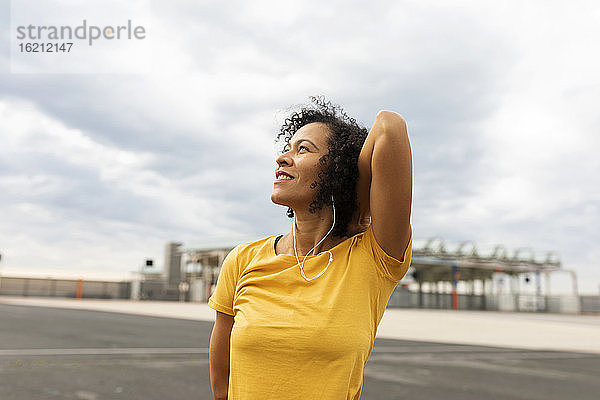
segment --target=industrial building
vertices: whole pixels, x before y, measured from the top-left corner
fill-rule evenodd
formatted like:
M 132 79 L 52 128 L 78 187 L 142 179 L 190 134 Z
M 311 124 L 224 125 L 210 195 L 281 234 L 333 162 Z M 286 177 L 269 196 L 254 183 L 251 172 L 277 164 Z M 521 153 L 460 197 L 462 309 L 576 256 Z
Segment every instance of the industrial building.
M 558 254 L 551 252 L 543 255 L 540 260 L 531 249 L 517 249 L 511 253 L 503 246 L 497 246 L 485 254 L 481 254 L 473 242 L 464 242 L 453 246 L 447 245 L 441 238 L 433 238 L 423 241 L 414 240 L 411 266 L 407 275 L 396 288 L 387 307 L 401 307 L 447 309 L 576 313 L 583 312 L 600 312 L 600 300 L 595 296 L 578 296 L 576 271 L 563 269 Z M 185 299 L 192 301 L 207 301 L 217 281 L 222 262 L 234 245 L 205 248 L 185 248 L 178 242 L 176 252 L 181 256 L 182 272 L 181 278 L 186 284 L 182 288 L 186 290 Z M 552 296 L 549 276 L 557 273 L 568 273 L 572 282 L 572 295 Z M 525 293 L 521 289 L 522 282 L 536 286 L 534 293 Z M 176 272 L 177 266 L 170 264 L 165 270 Z
M 600 296 L 582 296 L 578 294 L 576 271 L 563 268 L 557 253 L 549 252 L 540 257 L 530 249 L 518 249 L 511 252 L 499 245 L 484 253 L 479 251 L 474 242 L 447 244 L 440 238 L 431 238 L 423 241 L 414 240 L 411 266 L 407 274 L 394 291 L 388 303 L 388 307 L 472 310 L 511 311 L 563 313 L 600 313 Z M 214 289 L 223 261 L 236 244 L 204 247 L 184 247 L 184 243 L 170 242 L 165 246 L 163 271 L 155 271 L 153 260 L 148 260 L 132 281 L 108 282 L 8 277 L 0 278 L 0 295 L 51 296 L 75 297 L 128 298 L 135 300 L 160 300 L 206 302 Z M 568 274 L 572 282 L 572 295 L 552 295 L 549 276 L 559 274 Z

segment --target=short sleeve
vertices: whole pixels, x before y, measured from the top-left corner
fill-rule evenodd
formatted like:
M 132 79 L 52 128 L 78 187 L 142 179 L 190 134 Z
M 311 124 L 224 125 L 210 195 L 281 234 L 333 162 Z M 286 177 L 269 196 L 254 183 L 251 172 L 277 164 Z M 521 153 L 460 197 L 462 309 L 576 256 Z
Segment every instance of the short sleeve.
M 239 270 L 237 262 L 237 258 L 238 248 L 236 247 L 228 253 L 223 262 L 219 275 L 216 287 L 208 301 L 208 305 L 213 309 L 233 316 L 233 303 L 236 285 L 239 277 Z
M 361 243 L 364 248 L 374 260 L 377 268 L 381 275 L 398 283 L 405 275 L 410 267 L 412 255 L 412 226 L 410 226 L 410 238 L 402 260 L 400 260 L 386 253 L 376 241 L 371 223 L 364 233 L 362 243 Z

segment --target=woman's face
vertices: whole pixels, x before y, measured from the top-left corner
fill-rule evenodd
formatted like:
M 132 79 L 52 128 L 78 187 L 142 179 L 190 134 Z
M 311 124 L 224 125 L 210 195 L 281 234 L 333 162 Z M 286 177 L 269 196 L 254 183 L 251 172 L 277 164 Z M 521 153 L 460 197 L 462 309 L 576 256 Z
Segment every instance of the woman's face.
M 324 123 L 310 123 L 299 129 L 293 136 L 288 144 L 284 147 L 283 152 L 276 160 L 277 165 L 274 178 L 274 187 L 271 198 L 274 203 L 290 207 L 295 210 L 307 209 L 319 187 L 310 188 L 312 183 L 319 180 L 318 173 L 327 167 L 318 160 L 329 152 L 327 140 L 330 131 Z M 281 174 L 284 171 L 287 175 Z

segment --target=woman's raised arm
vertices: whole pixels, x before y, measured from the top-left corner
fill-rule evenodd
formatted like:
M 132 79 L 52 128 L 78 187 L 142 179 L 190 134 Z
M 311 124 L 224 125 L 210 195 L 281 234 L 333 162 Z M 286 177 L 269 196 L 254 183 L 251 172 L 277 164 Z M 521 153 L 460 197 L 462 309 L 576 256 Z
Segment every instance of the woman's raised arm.
M 359 218 L 365 219 L 370 214 L 372 227 L 375 238 L 385 252 L 401 261 L 411 236 L 410 222 L 412 198 L 412 155 L 405 121 L 399 114 L 389 111 L 380 111 L 377 116 L 364 144 L 358 159 L 359 175 L 357 187 L 360 214 Z

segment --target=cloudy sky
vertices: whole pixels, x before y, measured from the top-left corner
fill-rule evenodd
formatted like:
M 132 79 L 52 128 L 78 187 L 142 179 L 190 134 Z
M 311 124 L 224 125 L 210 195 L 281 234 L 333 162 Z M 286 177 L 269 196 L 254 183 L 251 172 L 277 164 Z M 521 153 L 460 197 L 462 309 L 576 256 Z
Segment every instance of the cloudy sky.
M 578 272 L 580 292 L 597 294 L 600 289 L 600 156 L 600 56 L 596 48 L 600 33 L 600 8 L 591 1 L 503 1 L 411 1 L 331 2 L 239 1 L 139 2 L 130 19 L 145 11 L 151 71 L 143 73 L 11 73 L 11 26 L 10 1 L 1 1 L 0 84 L 0 274 L 126 279 L 150 257 L 161 267 L 165 243 L 179 240 L 189 246 L 241 241 L 289 231 L 290 223 L 284 208 L 270 203 L 274 166 L 273 138 L 286 111 L 314 94 L 324 94 L 369 128 L 379 109 L 397 110 L 407 120 L 413 155 L 414 183 L 412 222 L 416 244 L 438 235 L 450 244 L 472 239 L 482 248 L 503 243 L 510 251 L 530 247 L 541 260 L 549 250 L 559 253 L 564 268 Z M 569 292 L 572 286 L 568 273 L 557 273 L 551 280 L 556 291 Z M 85 16 L 64 5 L 61 15 L 77 24 Z M 39 2 L 36 12 L 43 16 L 57 1 Z M 108 63 L 98 55 L 89 65 Z

